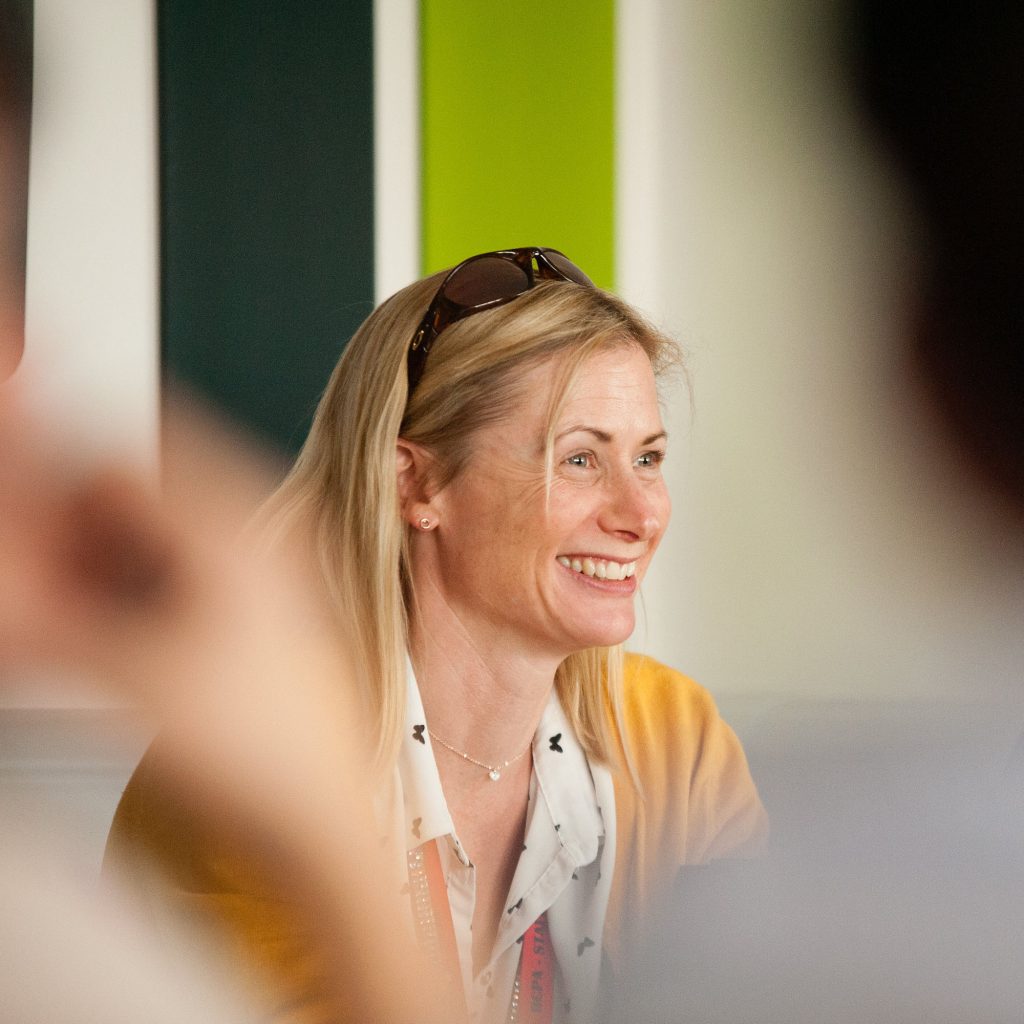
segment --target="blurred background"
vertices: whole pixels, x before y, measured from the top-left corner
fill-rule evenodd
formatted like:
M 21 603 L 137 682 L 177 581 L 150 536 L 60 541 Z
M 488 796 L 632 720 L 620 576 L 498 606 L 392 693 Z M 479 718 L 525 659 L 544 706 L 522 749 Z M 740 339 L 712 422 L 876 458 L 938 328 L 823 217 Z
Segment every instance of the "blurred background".
M 1024 547 L 995 491 L 964 474 L 907 350 L 925 236 L 897 171 L 866 127 L 844 56 L 850 30 L 845 4 L 775 0 L 593 0 L 497 5 L 460 0 L 348 0 L 340 4 L 159 0 L 34 0 L 35 64 L 28 229 L 26 355 L 20 371 L 43 406 L 91 446 L 155 465 L 159 381 L 174 378 L 194 385 L 286 454 L 298 450 L 320 391 L 347 338 L 376 302 L 415 278 L 484 249 L 528 244 L 555 245 L 678 337 L 688 354 L 688 380 L 666 389 L 674 520 L 643 592 L 644 615 L 631 645 L 691 674 L 712 691 L 768 778 L 781 749 L 863 758 L 895 734 L 917 732 L 941 749 L 964 723 L 1009 745 L 1022 730 L 1020 677 L 1024 659 Z M 0 691 L 0 774 L 7 791 L 56 800 L 83 868 L 98 862 L 109 815 L 145 738 L 124 710 L 98 706 L 70 682 L 57 697 L 28 678 Z M 111 754 L 111 730 L 125 741 Z

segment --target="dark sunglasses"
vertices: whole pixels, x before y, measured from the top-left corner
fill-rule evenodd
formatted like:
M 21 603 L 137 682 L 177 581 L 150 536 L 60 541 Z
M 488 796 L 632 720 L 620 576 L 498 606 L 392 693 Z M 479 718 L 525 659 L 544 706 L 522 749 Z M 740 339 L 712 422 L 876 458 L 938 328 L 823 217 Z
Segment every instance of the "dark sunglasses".
M 594 284 L 585 273 L 560 252 L 551 248 L 525 247 L 485 253 L 468 258 L 452 269 L 438 288 L 411 342 L 408 353 L 408 395 L 412 393 L 422 377 L 427 357 L 434 340 L 449 325 L 474 313 L 497 307 L 511 301 L 534 287 L 538 280 L 564 281 L 593 288 Z

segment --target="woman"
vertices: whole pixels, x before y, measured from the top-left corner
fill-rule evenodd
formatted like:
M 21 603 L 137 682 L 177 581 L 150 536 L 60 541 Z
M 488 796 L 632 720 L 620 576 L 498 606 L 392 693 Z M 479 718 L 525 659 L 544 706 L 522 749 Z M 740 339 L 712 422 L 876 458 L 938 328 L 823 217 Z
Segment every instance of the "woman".
M 752 849 L 764 833 L 764 815 L 738 743 L 702 689 L 649 659 L 622 656 L 620 645 L 634 629 L 634 595 L 668 522 L 669 500 L 661 472 L 666 443 L 654 379 L 678 359 L 675 345 L 553 249 L 529 248 L 482 254 L 404 289 L 380 306 L 357 331 L 334 372 L 297 465 L 271 503 L 268 520 L 281 536 L 311 528 L 329 599 L 360 666 L 381 778 L 382 874 L 410 893 L 413 924 L 435 972 L 448 975 L 471 1020 L 593 1020 L 602 956 L 616 969 L 628 934 L 624 911 L 641 918 L 648 901 L 683 865 Z M 171 855 L 178 883 L 228 925 L 255 960 L 276 970 L 291 1008 L 315 1018 L 318 987 L 315 953 L 303 948 L 302 930 L 267 911 L 266 893 L 247 901 L 238 860 L 217 856 L 182 823 L 168 823 L 147 791 L 144 767 L 127 792 L 113 827 L 114 848 L 141 842 Z

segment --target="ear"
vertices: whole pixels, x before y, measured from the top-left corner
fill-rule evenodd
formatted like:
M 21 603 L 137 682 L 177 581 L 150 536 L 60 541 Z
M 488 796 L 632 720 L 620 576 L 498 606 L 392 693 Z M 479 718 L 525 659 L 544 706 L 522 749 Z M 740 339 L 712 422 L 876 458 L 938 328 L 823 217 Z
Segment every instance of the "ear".
M 403 519 L 414 524 L 432 511 L 431 504 L 435 491 L 431 483 L 435 460 L 426 448 L 418 444 L 399 438 L 396 444 L 396 468 L 399 505 Z

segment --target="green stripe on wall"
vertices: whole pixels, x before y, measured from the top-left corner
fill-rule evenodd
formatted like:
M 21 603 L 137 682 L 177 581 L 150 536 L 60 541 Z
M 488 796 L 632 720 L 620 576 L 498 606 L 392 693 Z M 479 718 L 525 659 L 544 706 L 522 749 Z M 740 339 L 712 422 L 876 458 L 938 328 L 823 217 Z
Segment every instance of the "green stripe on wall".
M 373 306 L 373 57 L 372 0 L 327 4 L 312 0 L 256 4 L 219 0 L 159 0 L 163 362 L 172 375 L 196 386 L 238 418 L 287 450 L 301 446 L 313 409 L 344 344 Z
M 477 0 L 421 0 L 423 167 L 422 211 L 424 270 L 429 273 L 482 250 L 533 244 L 561 248 L 601 286 L 613 286 L 614 230 L 614 0 L 524 0 L 518 3 L 482 3 Z

